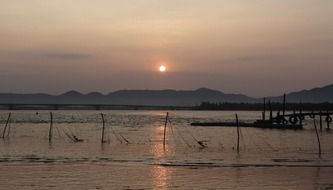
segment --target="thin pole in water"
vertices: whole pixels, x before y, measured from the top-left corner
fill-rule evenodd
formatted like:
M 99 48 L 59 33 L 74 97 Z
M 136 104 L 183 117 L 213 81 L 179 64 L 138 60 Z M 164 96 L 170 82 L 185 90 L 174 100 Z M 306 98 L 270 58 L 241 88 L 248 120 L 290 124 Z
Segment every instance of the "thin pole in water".
M 50 112 L 50 120 L 49 135 L 49 143 L 53 142 L 52 141 L 52 137 L 53 123 L 53 114 L 54 113 Z
M 235 117 L 236 115 L 236 119 L 237 131 L 237 151 L 239 154 L 239 144 L 240 136 L 239 125 L 238 116 L 236 113 Z
M 321 144 L 319 136 L 317 127 L 315 118 L 313 118 L 314 124 L 314 126 L 316 133 L 318 144 L 318 155 L 320 159 L 321 157 Z
M 286 105 L 286 94 L 284 94 L 283 97 L 283 117 L 282 115 L 284 121 L 285 117 Z
M 102 144 L 105 143 L 104 138 L 105 126 L 105 122 L 104 115 L 105 114 L 101 113 L 102 121 L 103 122 L 102 133 L 101 142 Z
M 300 121 L 299 121 L 301 125 L 302 125 L 304 117 L 302 117 L 302 105 L 301 101 L 299 105 L 300 107 L 299 113 L 300 117 Z
M 262 99 L 264 100 L 263 111 L 263 120 L 266 120 L 266 98 Z
M 167 123 L 169 115 L 169 112 L 167 112 L 165 120 L 164 130 L 163 139 L 163 147 L 165 151 L 166 137 L 166 131 Z
M 2 134 L 2 138 L 5 138 L 5 134 L 10 120 L 11 116 L 11 111 L 8 115 L 8 118 L 7 118 L 5 126 Z
M 271 102 L 269 99 L 268 105 L 269 103 L 269 107 L 270 113 L 269 120 L 272 121 L 273 116 L 272 109 Z
M 330 123 L 328 118 L 330 118 L 329 112 L 327 109 L 326 123 L 327 121 L 327 130 L 331 129 L 330 128 Z
M 322 131 L 322 123 L 323 125 L 322 120 L 322 111 L 319 112 L 320 120 L 320 131 Z

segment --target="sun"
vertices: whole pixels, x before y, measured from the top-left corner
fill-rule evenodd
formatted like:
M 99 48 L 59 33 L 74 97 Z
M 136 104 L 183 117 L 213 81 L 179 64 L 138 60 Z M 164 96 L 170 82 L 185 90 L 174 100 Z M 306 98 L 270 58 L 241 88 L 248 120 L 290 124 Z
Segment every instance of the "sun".
M 159 67 L 159 71 L 162 72 L 166 72 L 167 69 L 166 66 L 162 65 Z

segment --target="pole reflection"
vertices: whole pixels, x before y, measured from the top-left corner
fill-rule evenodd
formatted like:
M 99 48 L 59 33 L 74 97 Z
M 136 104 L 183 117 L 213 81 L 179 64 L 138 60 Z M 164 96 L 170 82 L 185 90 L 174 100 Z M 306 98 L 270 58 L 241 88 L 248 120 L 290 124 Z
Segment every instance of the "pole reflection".
M 173 155 L 173 147 L 170 145 L 169 140 L 170 135 L 169 134 L 167 129 L 166 138 L 166 143 L 164 147 L 163 144 L 163 136 L 164 126 L 160 126 L 152 129 L 153 136 L 160 140 L 155 141 L 155 143 L 151 145 L 151 152 L 155 159 L 157 164 L 161 164 L 166 163 L 168 157 L 172 155 Z M 152 167 L 150 173 L 151 171 L 153 189 L 168 189 L 171 173 L 170 169 L 164 166 L 158 165 Z

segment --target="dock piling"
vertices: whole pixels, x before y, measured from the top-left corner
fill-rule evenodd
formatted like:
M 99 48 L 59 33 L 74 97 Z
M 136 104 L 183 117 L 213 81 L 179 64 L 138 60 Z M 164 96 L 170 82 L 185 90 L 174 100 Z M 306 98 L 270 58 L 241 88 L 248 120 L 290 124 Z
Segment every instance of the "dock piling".
M 285 118 L 286 104 L 286 94 L 284 94 L 283 97 L 283 111 L 282 115 L 283 121 L 284 123 Z
M 326 120 L 327 124 L 327 130 L 330 130 L 330 120 L 329 122 L 330 115 L 328 109 L 327 112 Z
M 268 103 L 269 105 L 270 115 L 269 116 L 269 120 L 272 121 L 273 116 L 272 105 L 271 107 L 271 102 L 270 99 Z
M 299 112 L 300 118 L 300 122 L 299 120 L 300 124 L 301 125 L 302 125 L 304 117 L 302 113 L 302 103 L 299 104 L 300 107 L 299 110 L 300 108 Z

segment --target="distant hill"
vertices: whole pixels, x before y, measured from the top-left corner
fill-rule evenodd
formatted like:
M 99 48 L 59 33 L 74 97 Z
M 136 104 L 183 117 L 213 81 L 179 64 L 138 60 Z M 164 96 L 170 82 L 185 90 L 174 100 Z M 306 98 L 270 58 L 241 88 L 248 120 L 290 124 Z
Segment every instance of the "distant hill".
M 262 98 L 255 98 L 239 94 L 227 94 L 219 91 L 206 88 L 201 88 L 196 90 L 121 90 L 104 95 L 98 92 L 94 92 L 86 94 L 83 94 L 76 91 L 70 91 L 60 95 L 50 95 L 41 93 L 35 94 L 24 94 L 0 93 L 0 104 L 96 104 L 119 105 L 139 105 L 162 106 L 192 106 L 201 104 L 203 102 L 219 102 L 242 103 L 253 103 L 262 102 Z M 299 102 L 308 103 L 333 102 L 333 85 L 329 85 L 321 88 L 316 88 L 309 90 L 304 90 L 287 94 L 287 102 L 293 102 L 297 103 Z M 270 97 L 271 101 L 278 102 L 282 100 L 282 96 Z
M 244 95 L 234 94 L 225 94 L 219 91 L 209 89 L 205 88 L 201 88 L 194 91 L 187 91 L 165 90 L 124 90 L 111 93 L 106 97 L 110 100 L 113 100 L 114 102 L 119 104 L 152 105 L 158 105 L 165 106 L 169 105 L 176 106 L 186 106 L 197 105 L 204 101 L 217 102 L 253 102 L 257 100 L 255 99 Z
M 290 103 L 297 103 L 301 102 L 306 103 L 319 103 L 328 102 L 333 103 L 333 84 L 319 88 L 315 88 L 308 90 L 304 90 L 287 94 L 286 101 Z M 277 96 L 279 97 L 271 97 L 270 99 L 273 101 L 282 101 L 282 96 Z
M 202 101 L 217 102 L 256 102 L 257 99 L 238 94 L 225 94 L 219 91 L 203 88 L 192 91 L 178 90 L 122 90 L 110 93 L 106 95 L 96 92 L 84 94 L 74 91 L 70 91 L 57 96 L 45 94 L 14 94 L 6 93 L 0 94 L 0 103 L 4 104 L 8 103 L 19 104 L 101 104 L 124 105 L 140 105 L 163 106 L 186 106 L 199 105 Z

